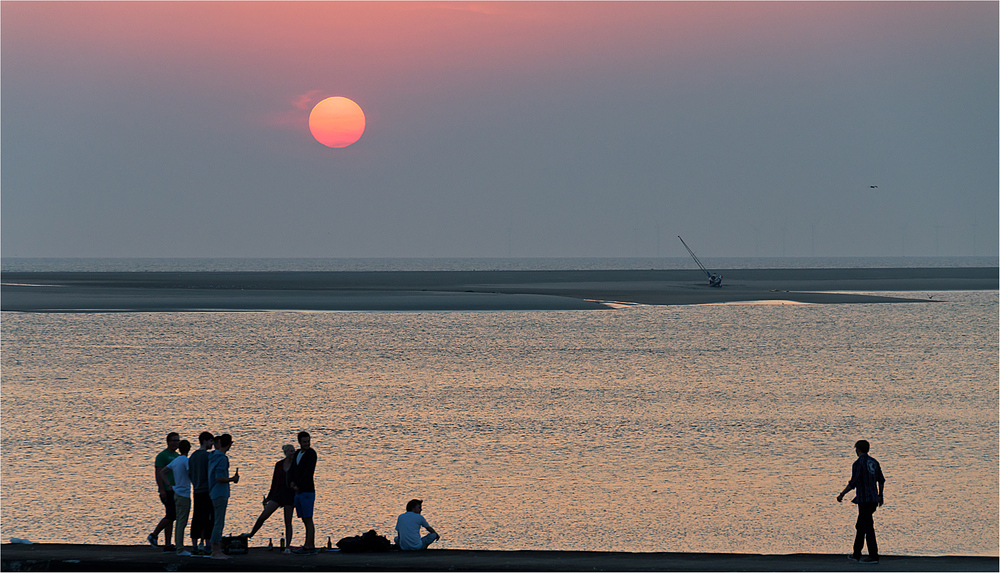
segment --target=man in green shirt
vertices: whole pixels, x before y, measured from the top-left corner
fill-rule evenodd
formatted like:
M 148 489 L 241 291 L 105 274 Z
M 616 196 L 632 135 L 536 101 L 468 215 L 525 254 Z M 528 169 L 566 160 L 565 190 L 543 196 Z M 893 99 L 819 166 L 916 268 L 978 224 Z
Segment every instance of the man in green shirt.
M 168 465 L 171 461 L 179 456 L 177 452 L 180 442 L 179 433 L 171 432 L 166 437 L 167 447 L 156 456 L 154 463 L 154 472 L 160 499 L 165 508 L 165 516 L 161 519 L 152 533 L 147 536 L 147 541 L 154 546 L 158 546 L 158 536 L 161 531 L 165 531 L 165 542 L 164 551 L 173 551 L 174 548 L 171 543 L 174 522 L 176 517 L 173 493 L 168 489 L 167 485 L 173 486 L 173 480 L 172 476 L 165 479 L 160 475 L 160 470 Z

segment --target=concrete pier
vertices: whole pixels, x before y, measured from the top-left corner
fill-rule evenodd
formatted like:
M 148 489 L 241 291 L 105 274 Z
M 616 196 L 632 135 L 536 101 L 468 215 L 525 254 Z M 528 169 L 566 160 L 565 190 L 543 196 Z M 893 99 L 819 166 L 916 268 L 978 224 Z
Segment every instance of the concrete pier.
M 692 553 L 634 553 L 555 551 L 506 551 L 430 550 L 419 552 L 360 553 L 324 552 L 314 555 L 287 555 L 262 548 L 251 548 L 248 554 L 231 556 L 230 560 L 218 561 L 203 557 L 182 557 L 148 546 L 45 544 L 5 544 L 0 547 L 3 571 L 471 571 L 850 571 L 997 571 L 1000 567 L 999 557 L 969 556 L 916 557 L 883 555 L 878 566 L 849 561 L 846 555 L 803 554 L 777 555 Z

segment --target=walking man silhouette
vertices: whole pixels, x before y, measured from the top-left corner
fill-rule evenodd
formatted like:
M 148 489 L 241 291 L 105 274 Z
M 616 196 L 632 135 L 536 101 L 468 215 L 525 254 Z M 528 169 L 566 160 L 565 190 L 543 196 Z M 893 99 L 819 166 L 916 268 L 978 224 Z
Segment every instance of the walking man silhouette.
M 854 446 L 857 458 L 852 467 L 852 476 L 846 487 L 837 497 L 837 502 L 842 502 L 844 495 L 853 489 L 858 492 L 852 502 L 858 505 L 859 514 L 856 526 L 857 532 L 852 553 L 848 559 L 864 563 L 877 564 L 880 560 L 874 526 L 873 515 L 877 508 L 883 505 L 884 484 L 885 480 L 879 462 L 868 455 L 870 444 L 865 440 L 858 440 Z M 862 559 L 861 552 L 867 540 L 869 558 Z

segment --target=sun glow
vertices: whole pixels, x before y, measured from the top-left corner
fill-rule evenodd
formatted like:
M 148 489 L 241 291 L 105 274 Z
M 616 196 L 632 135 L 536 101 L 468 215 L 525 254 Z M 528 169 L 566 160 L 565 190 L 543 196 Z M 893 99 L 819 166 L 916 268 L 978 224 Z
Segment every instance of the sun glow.
M 315 139 L 327 147 L 336 148 L 343 148 L 351 145 L 359 140 L 366 127 L 366 121 L 364 113 L 359 105 L 350 99 L 343 97 L 329 97 L 319 102 L 312 110 L 309 117 L 309 129 Z

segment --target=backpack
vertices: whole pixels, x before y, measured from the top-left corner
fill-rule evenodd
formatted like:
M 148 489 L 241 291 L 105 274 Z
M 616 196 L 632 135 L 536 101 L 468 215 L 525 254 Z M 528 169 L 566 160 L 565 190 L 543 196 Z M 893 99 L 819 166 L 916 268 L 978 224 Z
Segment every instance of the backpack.
M 370 530 L 359 536 L 346 537 L 337 542 L 337 547 L 342 551 L 348 553 L 383 552 L 389 551 L 392 543 L 384 536 L 380 535 L 374 530 Z

